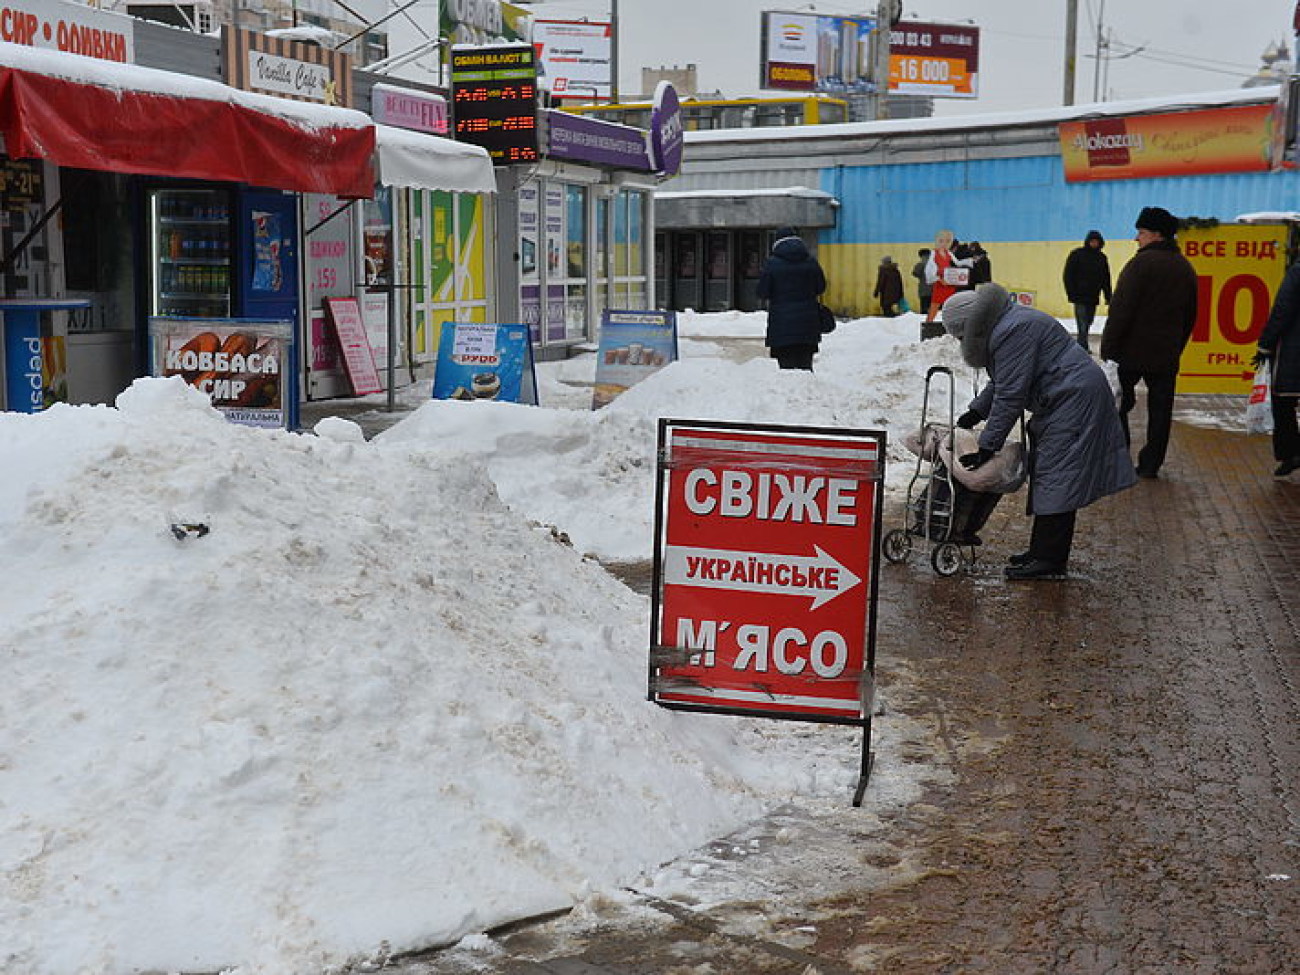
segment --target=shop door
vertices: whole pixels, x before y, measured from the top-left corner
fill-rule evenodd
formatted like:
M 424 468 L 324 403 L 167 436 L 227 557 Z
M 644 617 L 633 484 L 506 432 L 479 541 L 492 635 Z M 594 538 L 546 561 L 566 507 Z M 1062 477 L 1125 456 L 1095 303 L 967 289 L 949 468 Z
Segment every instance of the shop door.
M 745 231 L 737 234 L 737 262 L 735 298 L 735 308 L 740 311 L 749 312 L 760 310 L 760 300 L 757 293 L 758 284 L 764 259 L 764 234 L 756 231 Z
M 702 233 L 683 231 L 672 234 L 672 276 L 673 308 L 678 311 L 703 309 Z
M 724 231 L 711 232 L 706 235 L 707 261 L 705 268 L 705 310 L 711 312 L 729 310 L 732 306 L 732 241 L 730 233 Z

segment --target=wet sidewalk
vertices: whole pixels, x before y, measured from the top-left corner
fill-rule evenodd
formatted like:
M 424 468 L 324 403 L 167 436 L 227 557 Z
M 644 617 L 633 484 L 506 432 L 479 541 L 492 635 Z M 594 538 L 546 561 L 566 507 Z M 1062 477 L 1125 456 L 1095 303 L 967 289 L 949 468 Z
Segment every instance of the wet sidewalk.
M 938 768 L 920 801 L 892 802 L 868 789 L 863 807 L 794 806 L 699 855 L 726 869 L 753 874 L 744 889 L 764 893 L 741 901 L 669 902 L 631 892 L 588 917 L 518 925 L 480 950 L 452 949 L 401 960 L 391 970 L 407 974 L 509 973 L 739 975 L 841 973 L 1281 974 L 1300 970 L 1300 522 L 1300 474 L 1276 481 L 1267 439 L 1213 427 L 1204 420 L 1243 409 L 1237 398 L 1183 397 L 1177 415 L 1198 414 L 1197 426 L 1178 421 L 1162 477 L 1081 511 L 1070 580 L 1009 584 L 1000 565 L 1028 539 L 1022 494 L 1004 501 L 986 527 L 983 560 L 972 573 L 939 578 L 923 552 L 881 569 L 877 674 L 889 720 L 919 729 L 910 739 L 889 741 L 887 760 Z M 897 499 L 892 499 L 884 528 L 902 523 Z

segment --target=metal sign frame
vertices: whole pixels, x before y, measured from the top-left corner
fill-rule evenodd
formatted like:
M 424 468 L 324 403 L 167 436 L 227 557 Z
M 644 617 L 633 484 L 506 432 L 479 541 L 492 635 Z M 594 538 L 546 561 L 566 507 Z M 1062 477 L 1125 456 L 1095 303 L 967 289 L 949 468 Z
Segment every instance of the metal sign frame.
M 661 418 L 658 439 L 648 700 L 668 709 L 858 726 L 864 728 L 860 774 L 853 805 L 860 805 L 871 767 L 870 733 L 875 691 L 875 637 L 886 434 L 881 431 Z

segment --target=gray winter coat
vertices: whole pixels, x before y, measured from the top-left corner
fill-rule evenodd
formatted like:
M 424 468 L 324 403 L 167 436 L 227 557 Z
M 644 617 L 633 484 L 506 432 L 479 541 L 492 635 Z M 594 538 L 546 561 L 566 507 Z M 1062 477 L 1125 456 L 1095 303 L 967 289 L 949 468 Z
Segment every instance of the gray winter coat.
M 987 420 L 978 445 L 995 451 L 1001 448 L 1026 410 L 1032 414 L 1028 426 L 1030 453 L 1029 513 L 1039 516 L 1073 511 L 1133 485 L 1137 481 L 1112 392 L 1103 371 L 1077 343 L 1076 339 L 1053 317 L 1013 302 L 1006 291 L 994 283 L 977 288 L 977 301 L 961 335 L 963 359 L 970 365 L 987 370 L 989 382 L 969 406 Z

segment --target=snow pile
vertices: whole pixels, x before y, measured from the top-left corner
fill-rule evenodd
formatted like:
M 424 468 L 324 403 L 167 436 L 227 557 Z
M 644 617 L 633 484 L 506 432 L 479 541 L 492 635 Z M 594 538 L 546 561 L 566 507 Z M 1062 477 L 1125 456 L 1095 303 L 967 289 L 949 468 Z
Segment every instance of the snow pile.
M 895 485 L 912 471 L 900 434 L 917 422 L 927 367 L 958 362 L 954 340 L 916 343 L 917 317 L 844 323 L 826 340 L 815 374 L 780 372 L 770 360 L 726 359 L 720 339 L 762 339 L 762 315 L 681 316 L 688 355 L 593 414 L 589 409 L 592 358 L 541 371 L 544 409 L 492 403 L 428 403 L 375 441 L 336 417 L 306 435 L 231 426 L 180 380 L 140 380 L 111 407 L 57 407 L 35 417 L 0 413 L 0 558 L 6 568 L 0 641 L 0 973 L 22 975 L 185 970 L 295 975 L 452 940 L 616 887 L 754 819 L 790 796 L 847 798 L 855 775 L 856 728 L 792 732 L 789 724 L 670 713 L 644 701 L 649 605 L 581 553 L 612 560 L 650 557 L 656 421 L 662 416 L 889 429 Z M 898 782 L 876 781 L 882 794 L 902 795 Z
M 353 443 L 336 420 L 330 438 L 232 427 L 178 380 L 142 380 L 121 396 L 117 408 L 60 407 L 35 417 L 0 414 L 2 556 L 9 583 L 0 593 L 5 681 L 0 692 L 0 971 L 29 975 L 152 970 L 302 972 L 389 944 L 395 950 L 451 940 L 511 918 L 556 908 L 717 835 L 761 811 L 751 788 L 765 773 L 737 767 L 726 723 L 666 712 L 644 702 L 646 601 L 502 505 L 477 458 Z
M 901 436 L 920 422 L 926 370 L 937 364 L 952 368 L 956 412 L 961 412 L 973 394 L 971 369 L 961 364 L 959 344 L 950 337 L 920 343 L 918 315 L 850 321 L 825 338 L 813 372 L 781 371 L 767 357 L 738 362 L 699 352 L 714 338 L 763 338 L 764 314 L 728 313 L 678 316 L 689 354 L 626 391 L 601 411 L 590 412 L 590 393 L 583 394 L 571 410 L 540 410 L 507 403 L 431 401 L 376 439 L 385 444 L 452 446 L 481 456 L 503 500 L 535 521 L 563 529 L 578 550 L 615 563 L 651 558 L 657 421 L 663 417 L 886 430 L 889 438 L 887 485 L 901 490 L 914 471 L 915 457 L 902 447 Z M 593 381 L 595 358 L 563 364 L 566 381 Z M 942 377 L 933 384 L 939 400 L 930 402 L 931 418 L 948 416 L 948 384 Z

